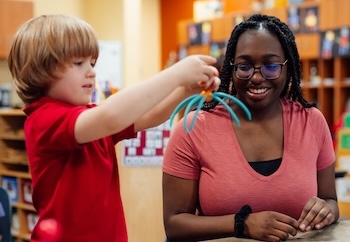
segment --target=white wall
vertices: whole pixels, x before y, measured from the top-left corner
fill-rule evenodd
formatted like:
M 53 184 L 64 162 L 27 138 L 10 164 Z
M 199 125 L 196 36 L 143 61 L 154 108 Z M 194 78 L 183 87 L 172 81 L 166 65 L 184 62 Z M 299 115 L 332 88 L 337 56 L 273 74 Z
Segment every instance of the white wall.
M 54 0 L 25 0 L 28 1 L 32 1 L 34 4 L 34 15 L 36 16 L 44 14 L 56 14 L 60 13 L 65 14 L 70 14 L 75 15 L 82 18 L 84 17 L 84 0 L 58 0 L 60 1 Z
M 158 0 L 124 0 L 123 12 L 124 16 L 123 24 L 124 62 L 125 84 L 130 85 L 134 84 L 160 71 L 161 66 L 160 62 L 160 48 L 161 44 L 159 19 L 160 15 L 159 10 L 160 8 Z M 155 167 L 135 168 L 122 166 L 122 160 L 119 160 L 119 167 L 122 191 L 130 242 L 147 241 L 158 242 L 164 241 L 165 237 L 162 215 L 162 189 L 161 185 L 162 175 L 161 167 Z M 118 157 L 121 157 L 120 152 L 118 152 Z

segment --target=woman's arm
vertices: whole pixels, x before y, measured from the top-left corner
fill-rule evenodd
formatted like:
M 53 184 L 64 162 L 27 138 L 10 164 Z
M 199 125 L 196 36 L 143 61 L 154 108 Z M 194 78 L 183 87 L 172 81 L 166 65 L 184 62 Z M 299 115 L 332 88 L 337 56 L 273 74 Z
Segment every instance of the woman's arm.
M 178 241 L 184 242 L 189 241 L 205 240 L 217 238 L 233 236 L 234 228 L 234 215 L 214 216 L 199 216 L 195 215 L 198 202 L 198 181 L 194 180 L 184 179 L 176 177 L 163 173 L 163 214 L 165 229 L 167 237 L 171 242 Z
M 231 214 L 219 216 L 199 216 L 195 215 L 198 202 L 198 181 L 179 178 L 163 173 L 163 212 L 166 235 L 170 242 L 174 242 L 179 241 L 183 242 L 190 241 L 197 241 L 221 238 L 234 236 L 235 224 L 234 219 L 235 215 Z M 267 241 L 273 241 L 286 240 L 291 235 L 296 235 L 297 231 L 296 229 L 298 224 L 296 220 L 286 215 L 272 211 L 262 211 L 264 212 L 252 213 L 246 219 L 245 224 L 244 235 L 251 238 Z

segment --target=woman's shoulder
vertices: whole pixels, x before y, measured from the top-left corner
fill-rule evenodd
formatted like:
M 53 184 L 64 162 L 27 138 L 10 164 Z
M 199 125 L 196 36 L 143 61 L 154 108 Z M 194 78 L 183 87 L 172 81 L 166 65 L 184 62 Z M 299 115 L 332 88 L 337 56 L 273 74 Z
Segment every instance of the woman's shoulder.
M 308 113 L 315 113 L 316 115 L 318 114 L 322 114 L 320 110 L 316 107 L 305 107 L 300 103 L 296 101 L 284 99 L 281 99 L 281 103 L 285 110 L 303 111 L 307 112 Z
M 322 123 L 326 122 L 326 120 L 322 112 L 316 107 L 303 107 L 301 103 L 294 101 L 291 100 L 281 99 L 281 102 L 283 107 L 284 113 L 287 113 L 294 117 L 299 117 L 302 119 L 309 119 L 313 124 L 321 122 Z
M 230 119 L 230 116 L 226 109 L 221 105 L 217 105 L 217 106 L 209 110 L 193 110 L 186 114 L 181 118 L 176 126 L 180 126 L 184 128 L 186 130 L 192 130 L 192 128 L 197 127 L 195 130 L 197 131 L 201 130 L 203 133 L 203 130 L 207 127 L 211 127 L 211 128 L 224 125 L 222 122 L 227 122 L 227 119 Z
M 213 108 L 209 110 L 199 110 L 197 113 L 197 110 L 192 110 L 192 111 L 188 113 L 188 117 L 191 119 L 196 116 L 197 119 L 202 119 L 215 118 L 228 115 L 228 114 L 227 110 L 221 105 L 219 104 Z

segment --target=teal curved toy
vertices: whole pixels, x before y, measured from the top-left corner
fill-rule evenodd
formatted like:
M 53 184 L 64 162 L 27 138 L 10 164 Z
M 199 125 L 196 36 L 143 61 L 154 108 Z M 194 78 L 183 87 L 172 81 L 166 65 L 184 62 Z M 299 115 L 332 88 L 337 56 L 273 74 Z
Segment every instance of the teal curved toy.
M 231 117 L 236 123 L 240 127 L 240 122 L 237 116 L 234 112 L 225 101 L 228 99 L 232 101 L 242 108 L 246 115 L 249 120 L 253 119 L 251 113 L 244 103 L 235 97 L 230 95 L 226 93 L 220 92 L 203 91 L 199 94 L 195 94 L 187 98 L 180 103 L 174 110 L 170 117 L 170 126 L 172 126 L 173 121 L 177 113 L 181 110 L 186 106 L 184 113 L 184 121 L 183 123 L 185 132 L 189 132 L 192 131 L 194 127 L 198 114 L 205 102 L 211 101 L 213 99 L 220 103 L 226 108 L 229 113 Z M 193 119 L 191 122 L 189 129 L 186 125 L 187 116 L 192 109 L 197 106 Z

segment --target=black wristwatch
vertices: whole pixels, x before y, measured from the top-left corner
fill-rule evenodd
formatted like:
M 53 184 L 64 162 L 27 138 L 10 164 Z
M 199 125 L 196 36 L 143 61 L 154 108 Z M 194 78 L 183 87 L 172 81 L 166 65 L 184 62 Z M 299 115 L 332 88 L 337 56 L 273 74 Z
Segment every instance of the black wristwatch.
M 252 212 L 252 211 L 251 207 L 248 205 L 244 205 L 241 209 L 235 216 L 235 221 L 234 236 L 240 238 L 246 237 L 244 235 L 245 218 Z

